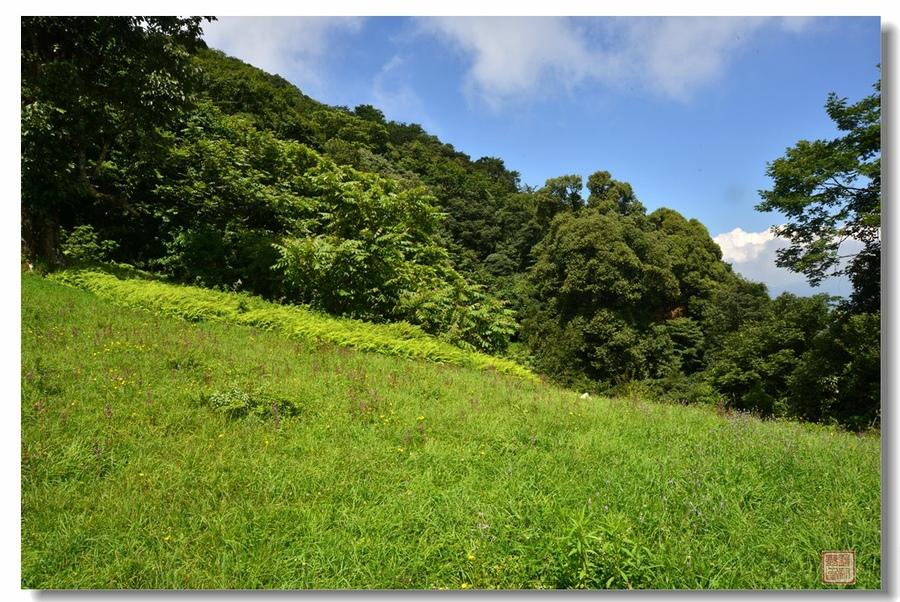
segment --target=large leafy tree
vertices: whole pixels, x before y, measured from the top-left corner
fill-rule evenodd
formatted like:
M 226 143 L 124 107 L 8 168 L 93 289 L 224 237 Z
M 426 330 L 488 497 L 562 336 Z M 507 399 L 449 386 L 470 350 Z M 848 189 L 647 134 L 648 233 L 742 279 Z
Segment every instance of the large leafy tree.
M 60 224 L 75 215 L 98 214 L 112 220 L 135 212 L 132 175 L 141 171 L 141 152 L 162 141 L 158 129 L 171 123 L 190 99 L 189 83 L 193 70 L 188 52 L 200 43 L 202 17 L 24 17 L 21 21 L 22 192 L 23 242 L 26 253 L 54 261 L 58 255 Z
M 535 262 L 529 274 L 533 300 L 523 326 L 526 340 L 536 357 L 538 367 L 564 381 L 575 382 L 582 378 L 608 383 L 660 374 L 666 370 L 663 358 L 674 354 L 673 345 L 662 324 L 678 298 L 679 286 L 664 245 L 643 214 L 623 215 L 590 207 L 575 212 L 562 210 L 553 220 L 546 235 L 534 248 Z
M 790 245 L 778 253 L 777 265 L 805 274 L 811 284 L 816 285 L 830 275 L 848 274 L 854 286 L 852 301 L 856 311 L 878 311 L 880 299 L 880 213 L 881 209 L 880 82 L 877 82 L 874 93 L 853 104 L 831 93 L 826 104 L 826 111 L 843 135 L 830 140 L 800 141 L 782 157 L 770 163 L 767 172 L 773 181 L 772 189 L 761 191 L 762 202 L 756 207 L 762 211 L 779 211 L 789 220 L 776 231 L 791 241 Z M 840 256 L 841 244 L 851 239 L 863 244 L 860 251 L 848 257 Z

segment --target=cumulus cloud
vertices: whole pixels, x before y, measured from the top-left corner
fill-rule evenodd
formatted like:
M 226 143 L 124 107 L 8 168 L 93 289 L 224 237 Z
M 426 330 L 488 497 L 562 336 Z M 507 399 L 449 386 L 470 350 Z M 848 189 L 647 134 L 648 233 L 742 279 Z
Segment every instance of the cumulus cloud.
M 729 232 L 720 234 L 714 237 L 714 241 L 718 244 L 722 251 L 724 261 L 736 263 L 743 263 L 758 258 L 774 242 L 779 248 L 787 242 L 782 239 L 776 240 L 776 234 L 770 229 L 759 232 L 747 232 L 738 227 Z
M 420 19 L 421 30 L 435 35 L 469 57 L 471 61 L 466 85 L 494 107 L 517 96 L 539 94 L 560 86 L 568 90 L 584 81 L 593 81 L 615 87 L 638 86 L 654 94 L 686 102 L 699 88 L 712 82 L 721 74 L 736 51 L 764 27 L 773 27 L 796 33 L 808 28 L 810 21 L 802 18 L 728 17 L 607 18 L 583 19 L 556 17 L 441 17 Z
M 774 234 L 773 230 L 769 229 L 758 232 L 748 232 L 738 227 L 729 232 L 719 234 L 713 238 L 722 250 L 723 260 L 732 264 L 734 270 L 750 280 L 764 282 L 773 295 L 788 292 L 804 295 L 814 294 L 823 292 L 835 295 L 848 296 L 853 290 L 847 277 L 832 277 L 825 280 L 816 288 L 809 286 L 804 275 L 776 266 L 777 251 L 787 246 L 790 241 Z M 844 243 L 839 250 L 842 255 L 858 252 L 862 247 L 861 243 L 852 240 Z
M 302 87 L 321 85 L 320 67 L 334 35 L 341 32 L 358 32 L 362 24 L 362 19 L 349 17 L 220 17 L 218 21 L 208 24 L 204 28 L 204 39 L 209 46 L 219 49 L 267 71 L 285 76 L 290 75 L 292 80 Z

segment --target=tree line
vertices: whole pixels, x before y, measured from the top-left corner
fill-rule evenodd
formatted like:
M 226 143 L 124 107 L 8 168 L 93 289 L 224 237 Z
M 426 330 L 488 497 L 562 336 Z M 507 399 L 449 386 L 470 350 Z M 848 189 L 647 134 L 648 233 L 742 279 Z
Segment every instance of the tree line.
M 514 357 L 560 383 L 613 394 L 631 390 L 666 400 L 719 404 L 764 415 L 836 422 L 857 430 L 880 424 L 880 89 L 854 104 L 832 95 L 825 108 L 843 135 L 833 140 L 801 141 L 767 166 L 772 185 L 757 208 L 787 216 L 780 233 L 792 243 L 779 254 L 778 264 L 805 274 L 813 284 L 838 273 L 850 276 L 854 295 L 843 300 L 823 295 L 770 297 L 765 286 L 736 275 L 702 224 L 665 207 L 648 213 L 630 186 L 601 169 L 585 178 L 569 173 L 530 188 L 498 157 L 470 158 L 416 125 L 390 121 L 374 106 L 332 107 L 309 98 L 290 83 L 203 45 L 203 18 L 108 17 L 22 18 L 22 254 L 50 268 L 77 261 L 124 262 L 183 281 L 226 290 L 244 289 L 272 299 L 377 322 L 407 321 L 460 346 Z M 850 258 L 839 257 L 841 241 L 860 240 L 864 250 Z

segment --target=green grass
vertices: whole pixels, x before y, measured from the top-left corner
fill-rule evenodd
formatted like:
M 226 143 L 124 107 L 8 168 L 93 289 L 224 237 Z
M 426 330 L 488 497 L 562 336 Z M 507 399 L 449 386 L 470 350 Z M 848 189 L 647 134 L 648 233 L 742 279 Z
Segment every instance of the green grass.
M 528 378 L 536 378 L 529 370 L 510 360 L 463 349 L 429 335 L 417 327 L 404 323 L 374 324 L 358 320 L 332 317 L 300 307 L 273 303 L 251 295 L 221 292 L 197 287 L 172 284 L 146 278 L 120 277 L 111 272 L 93 269 L 59 271 L 53 275 L 53 279 L 91 291 L 96 295 L 120 305 L 144 309 L 193 321 L 221 321 L 253 326 L 310 341 L 327 342 L 363 351 L 492 370 Z M 134 271 L 124 270 L 125 276 L 131 276 Z
M 541 382 L 483 370 L 360 351 L 224 321 L 191 322 L 119 306 L 83 291 L 27 274 L 22 280 L 22 587 L 30 588 L 534 588 L 538 587 L 819 588 L 820 550 L 856 549 L 859 588 L 880 588 L 880 439 L 790 422 L 765 422 L 746 416 L 722 416 L 711 410 L 628 400 L 588 399 Z

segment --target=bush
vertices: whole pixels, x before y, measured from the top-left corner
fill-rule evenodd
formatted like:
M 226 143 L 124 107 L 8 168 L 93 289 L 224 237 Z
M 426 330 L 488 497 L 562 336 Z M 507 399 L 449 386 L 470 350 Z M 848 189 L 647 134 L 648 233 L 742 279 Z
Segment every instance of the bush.
M 253 392 L 247 392 L 239 388 L 235 387 L 224 391 L 220 391 L 200 396 L 201 404 L 207 405 L 233 419 L 241 418 L 249 416 L 281 418 L 299 415 L 301 408 L 300 404 L 294 400 L 278 397 L 257 391 Z
M 61 248 L 63 255 L 71 262 L 95 263 L 109 261 L 111 254 L 119 247 L 117 242 L 110 240 L 101 240 L 99 235 L 91 225 L 80 225 L 67 232 L 63 232 Z

